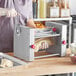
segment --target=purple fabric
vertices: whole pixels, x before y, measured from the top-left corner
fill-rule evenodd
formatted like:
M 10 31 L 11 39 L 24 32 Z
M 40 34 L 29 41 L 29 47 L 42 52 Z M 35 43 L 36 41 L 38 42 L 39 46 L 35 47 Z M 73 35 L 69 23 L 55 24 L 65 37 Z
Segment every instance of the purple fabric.
M 14 18 L 0 17 L 0 51 L 5 52 L 9 51 L 13 51 L 13 29 L 14 31 L 15 21 L 14 23 L 15 18 Z M 32 17 L 32 0 L 0 0 L 0 7 L 5 8 L 15 8 L 16 10 L 20 15 L 20 16 L 16 18 L 19 22 L 21 25 L 25 25 L 25 21 L 24 23 L 25 19 L 33 18 Z

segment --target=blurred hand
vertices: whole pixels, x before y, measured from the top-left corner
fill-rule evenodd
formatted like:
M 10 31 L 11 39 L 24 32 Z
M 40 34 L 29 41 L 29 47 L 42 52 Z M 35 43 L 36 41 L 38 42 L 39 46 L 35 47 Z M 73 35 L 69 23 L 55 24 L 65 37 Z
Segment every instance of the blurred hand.
M 7 17 L 13 17 L 17 16 L 17 13 L 15 9 L 11 9 L 7 11 Z
M 36 28 L 35 24 L 33 20 L 34 19 L 29 19 L 27 22 L 27 26 L 29 27 Z

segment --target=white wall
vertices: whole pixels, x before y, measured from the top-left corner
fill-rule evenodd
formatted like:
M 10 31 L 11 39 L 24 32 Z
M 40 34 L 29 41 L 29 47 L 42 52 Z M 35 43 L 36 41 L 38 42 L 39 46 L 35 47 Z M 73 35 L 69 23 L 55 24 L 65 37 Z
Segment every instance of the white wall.
M 76 15 L 76 0 L 69 0 L 70 2 L 71 14 L 74 15 L 72 14 Z

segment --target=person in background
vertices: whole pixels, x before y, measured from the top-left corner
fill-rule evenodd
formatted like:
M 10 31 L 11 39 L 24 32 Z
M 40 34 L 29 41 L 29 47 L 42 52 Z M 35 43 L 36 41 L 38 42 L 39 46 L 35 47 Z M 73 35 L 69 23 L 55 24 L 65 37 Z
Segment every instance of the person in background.
M 18 23 L 22 25 L 23 26 L 25 26 L 26 24 L 26 26 L 35 28 L 36 27 L 33 20 L 32 15 L 32 0 L 0 0 L 0 52 L 8 52 L 13 51 L 13 34 L 15 23 L 15 19 L 17 19 Z M 19 15 L 19 17 L 15 17 L 18 15 Z
M 17 23 L 19 24 L 23 26 L 25 26 L 25 25 L 29 27 L 36 28 L 36 27 L 33 20 L 32 4 L 32 2 L 34 0 L 0 0 L 0 52 L 9 52 L 13 51 L 13 39 L 14 29 L 14 25 L 15 27 Z M 46 49 L 47 45 L 44 41 L 42 44 L 44 45 L 40 46 L 42 49 Z M 17 22 L 16 24 L 15 22 L 17 21 Z

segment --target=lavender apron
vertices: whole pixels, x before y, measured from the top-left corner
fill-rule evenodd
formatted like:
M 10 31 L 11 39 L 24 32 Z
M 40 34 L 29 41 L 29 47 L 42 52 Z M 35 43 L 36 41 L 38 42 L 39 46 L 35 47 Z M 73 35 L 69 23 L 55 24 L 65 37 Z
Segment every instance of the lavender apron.
M 13 51 L 13 34 L 15 23 L 15 18 L 7 18 L 6 16 L 2 16 L 1 18 L 0 16 L 0 52 L 8 52 Z M 0 7 L 3 8 L 11 8 L 9 9 L 13 8 L 20 14 L 18 18 L 19 22 L 19 24 L 24 25 L 25 25 L 25 20 L 31 18 L 32 18 L 32 0 L 0 0 Z

